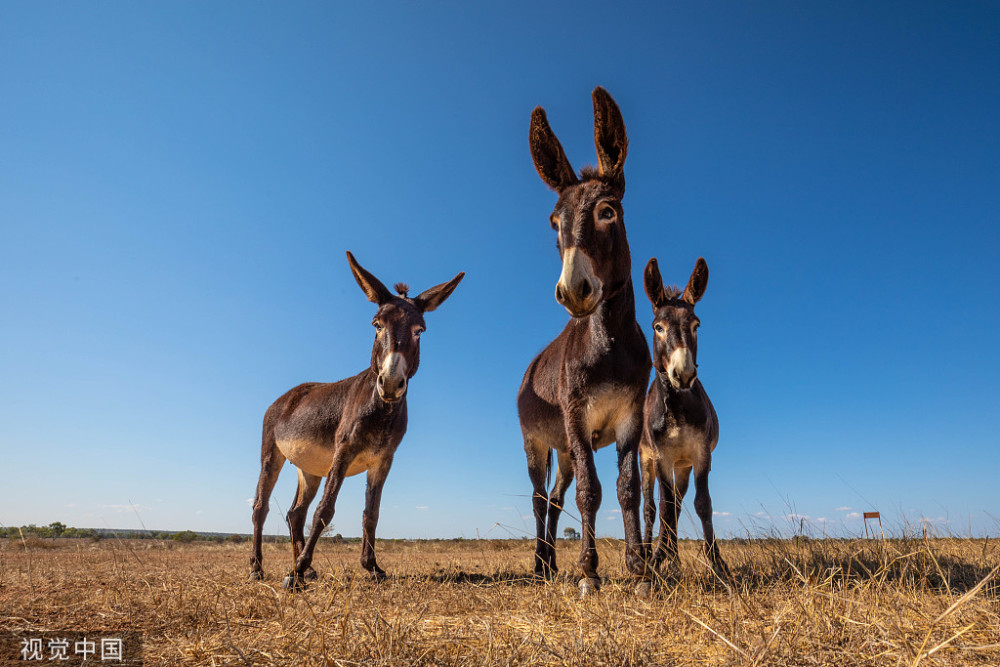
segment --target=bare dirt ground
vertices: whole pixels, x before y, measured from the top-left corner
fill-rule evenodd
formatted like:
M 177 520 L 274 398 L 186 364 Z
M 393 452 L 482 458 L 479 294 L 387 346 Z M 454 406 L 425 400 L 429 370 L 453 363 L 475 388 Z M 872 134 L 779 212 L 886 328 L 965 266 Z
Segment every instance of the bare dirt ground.
M 390 579 L 373 583 L 359 567 L 360 544 L 321 544 L 315 562 L 321 578 L 305 593 L 285 593 L 279 584 L 291 560 L 288 544 L 265 544 L 265 582 L 247 583 L 249 544 L 172 543 L 137 540 L 0 540 L 0 631 L 141 631 L 148 665 L 1000 665 L 1000 590 L 995 582 L 1000 550 L 996 540 L 945 539 L 925 541 L 755 540 L 721 545 L 735 577 L 730 588 L 714 579 L 697 543 L 682 542 L 682 568 L 677 579 L 661 582 L 651 599 L 638 599 L 623 568 L 621 542 L 602 539 L 600 572 L 607 578 L 598 596 L 579 601 L 575 575 L 578 543 L 559 541 L 558 556 L 563 572 L 552 584 L 530 582 L 532 543 L 520 540 L 378 542 L 378 556 Z

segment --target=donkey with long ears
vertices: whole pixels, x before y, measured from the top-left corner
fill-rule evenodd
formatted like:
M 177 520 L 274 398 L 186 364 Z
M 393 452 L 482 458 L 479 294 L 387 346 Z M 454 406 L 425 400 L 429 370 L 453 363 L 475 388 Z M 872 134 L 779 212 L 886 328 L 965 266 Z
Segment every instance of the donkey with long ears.
M 660 490 L 660 534 L 651 560 L 657 569 L 666 557 L 673 568 L 678 562 L 677 531 L 678 514 L 693 469 L 696 493 L 694 505 L 703 527 L 706 553 L 717 575 L 725 581 L 729 579 L 729 571 L 720 554 L 713 527 L 713 511 L 708 482 L 713 452 L 719 439 L 719 425 L 716 412 L 697 374 L 697 330 L 701 322 L 693 309 L 705 292 L 709 276 L 707 264 L 703 258 L 698 259 L 685 289 L 664 288 L 656 259 L 652 257 L 644 269 L 644 288 L 653 308 L 654 354 L 655 377 L 646 396 L 642 442 L 640 446 L 645 520 L 645 544 L 652 544 L 656 510 L 654 488 L 658 479 Z
M 450 296 L 464 276 L 465 272 L 410 299 L 407 286 L 398 282 L 395 295 L 374 276 L 359 265 L 349 251 L 346 257 L 357 283 L 378 309 L 372 321 L 376 331 L 370 367 L 353 377 L 333 383 L 305 383 L 290 390 L 271 405 L 264 415 L 260 475 L 253 508 L 254 532 L 250 579 L 262 579 L 262 532 L 269 505 L 270 495 L 286 458 L 298 468 L 298 489 L 287 518 L 291 533 L 294 567 L 282 584 L 285 588 L 298 589 L 317 576 L 311 565 L 316 542 L 333 517 L 336 499 L 344 478 L 368 471 L 363 527 L 362 566 L 378 580 L 386 576 L 375 560 L 374 541 L 382 490 L 396 450 L 407 428 L 406 393 L 409 379 L 416 373 L 419 363 L 419 337 L 425 328 L 424 313 L 434 310 Z M 324 475 L 327 479 L 308 540 L 303 535 L 307 511 Z
M 585 168 L 577 178 L 541 107 L 532 112 L 530 131 L 530 148 L 534 164 L 542 180 L 560 196 L 550 217 L 562 263 L 562 271 L 555 289 L 555 298 L 573 316 L 564 329 L 528 366 L 518 396 L 518 408 L 533 495 L 533 506 L 536 523 L 535 575 L 541 579 L 557 572 L 554 541 L 566 490 L 575 477 L 577 504 L 582 521 L 580 594 L 595 592 L 598 586 L 595 520 L 602 494 L 594 462 L 594 450 L 617 442 L 619 475 L 617 488 L 626 536 L 626 565 L 635 576 L 647 577 L 641 538 L 638 448 L 642 425 L 642 405 L 651 366 L 646 340 L 636 320 L 630 256 L 623 217 L 624 169 L 628 140 L 619 107 L 602 87 L 593 91 L 598 169 Z M 553 448 L 558 453 L 558 470 L 551 494 L 545 492 Z

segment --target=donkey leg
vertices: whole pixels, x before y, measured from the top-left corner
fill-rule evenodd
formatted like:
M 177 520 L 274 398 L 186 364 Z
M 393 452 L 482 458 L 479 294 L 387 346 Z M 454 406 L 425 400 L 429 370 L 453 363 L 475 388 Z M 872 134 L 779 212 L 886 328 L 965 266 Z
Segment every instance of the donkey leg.
M 653 543 L 654 523 L 656 519 L 656 509 L 655 488 L 657 476 L 656 471 L 656 464 L 651 457 L 644 457 L 640 456 L 640 467 L 642 479 L 642 490 L 644 503 L 643 508 L 645 529 L 643 541 L 646 548 L 651 549 Z
M 378 566 L 375 555 L 374 548 L 375 533 L 378 521 L 382 491 L 391 463 L 390 461 L 380 461 L 376 466 L 369 468 L 367 475 L 366 502 L 363 517 L 363 542 L 361 558 L 361 567 L 370 572 L 375 581 L 383 581 L 387 574 Z
M 642 400 L 636 402 L 636 410 L 631 419 L 617 434 L 618 464 L 619 473 L 617 484 L 618 499 L 622 512 L 626 544 L 626 566 L 634 576 L 644 579 L 650 577 L 646 565 L 646 554 L 641 540 L 640 514 L 641 494 L 638 464 L 642 419 Z
M 557 534 L 558 521 L 564 507 L 565 493 L 573 479 L 573 467 L 572 460 L 567 453 L 562 452 L 558 454 L 558 470 L 553 488 L 549 495 L 548 508 L 548 516 L 546 532 L 546 542 L 549 548 L 549 556 L 548 567 L 551 575 L 555 574 L 558 570 L 556 563 L 555 549 Z
M 676 569 L 679 564 L 677 525 L 680 502 L 687 484 L 689 470 L 679 474 L 678 479 L 679 483 L 675 485 L 673 478 L 673 470 L 659 471 L 661 516 L 660 525 L 660 532 L 653 560 L 657 568 L 666 560 L 671 568 Z
M 305 472 L 298 469 L 298 485 L 294 502 L 286 516 L 290 529 L 293 552 L 293 560 L 298 558 L 304 546 L 304 528 L 308 507 L 315 496 L 322 478 Z M 309 567 L 304 574 L 306 581 L 318 578 L 315 570 Z
M 262 532 L 269 508 L 269 500 L 275 484 L 286 459 L 276 445 L 272 434 L 265 428 L 262 446 L 261 463 L 261 471 L 256 491 L 252 514 L 253 532 L 252 552 L 250 560 L 251 570 L 249 577 L 251 581 L 263 579 L 262 558 Z
M 333 464 L 324 487 L 322 498 L 315 511 L 314 518 L 310 534 L 296 560 L 292 570 L 285 578 L 283 582 L 283 588 L 293 590 L 300 590 L 304 587 L 306 571 L 310 568 L 315 547 L 322 532 L 333 518 L 336 500 L 350 459 L 342 455 L 335 455 Z M 338 445 L 338 450 L 341 450 L 342 445 Z
M 656 519 L 655 489 L 656 477 L 656 464 L 650 455 L 640 448 L 640 469 L 644 504 L 643 508 L 645 529 L 643 540 L 643 550 L 647 557 L 652 553 L 653 525 Z M 649 598 L 653 589 L 653 582 L 649 580 L 640 580 L 637 584 L 635 590 L 637 596 L 641 598 Z M 655 572 L 655 566 L 651 560 L 649 565 Z
M 595 530 L 596 515 L 602 499 L 602 490 L 597 474 L 591 442 L 591 434 L 587 432 L 581 415 L 572 415 L 567 413 L 566 423 L 569 451 L 573 464 L 576 483 L 576 498 L 582 525 L 581 551 L 579 561 L 584 576 L 579 583 L 582 597 L 597 591 L 600 581 L 596 571 L 599 561 L 596 547 Z
M 550 546 L 546 541 L 545 529 L 548 506 L 548 495 L 546 489 L 546 470 L 549 465 L 551 453 L 547 445 L 540 444 L 535 438 L 526 437 L 524 443 L 529 475 L 533 488 L 532 503 L 536 526 L 536 537 L 534 567 L 534 576 L 538 579 L 545 579 L 550 560 Z
M 704 462 L 704 466 L 695 472 L 695 508 L 698 515 L 701 520 L 705 539 L 705 552 L 711 563 L 716 574 L 725 581 L 731 578 L 728 567 L 721 556 L 715 536 L 713 522 L 713 508 L 709 491 L 708 480 L 710 468 L 710 460 Z

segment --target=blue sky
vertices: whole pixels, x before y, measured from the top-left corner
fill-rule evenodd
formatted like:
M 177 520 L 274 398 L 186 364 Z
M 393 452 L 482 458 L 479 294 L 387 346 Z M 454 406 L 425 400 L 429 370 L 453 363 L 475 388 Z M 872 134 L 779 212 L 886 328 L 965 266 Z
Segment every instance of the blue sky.
M 602 84 L 620 103 L 630 137 L 625 214 L 637 284 L 647 258 L 656 255 L 667 282 L 685 282 L 698 255 L 706 257 L 712 276 L 701 304 L 700 374 L 722 421 L 711 484 L 720 534 L 786 530 L 802 516 L 813 534 L 857 535 L 861 510 L 878 509 L 894 529 L 928 518 L 943 532 L 1000 535 L 997 326 L 1000 322 L 1000 5 L 985 3 L 637 3 L 607 14 L 604 3 L 0 3 L 0 459 L 0 523 L 250 532 L 250 499 L 259 473 L 260 422 L 267 405 L 295 383 L 352 376 L 369 363 L 372 306 L 353 282 L 344 250 L 387 283 L 406 280 L 416 291 L 468 272 L 451 299 L 428 317 L 421 367 L 409 390 L 410 424 L 384 490 L 380 537 L 522 536 L 531 533 L 530 494 L 514 400 L 524 368 L 568 319 L 552 295 L 561 266 L 547 219 L 555 200 L 533 170 L 527 144 L 529 114 L 541 104 L 575 167 L 594 163 L 590 90 Z M 605 493 L 598 534 L 621 535 L 612 447 L 596 455 Z M 364 476 L 345 482 L 333 523 L 345 535 L 359 535 Z M 285 467 L 266 530 L 281 533 L 296 475 Z M 638 320 L 648 331 L 652 312 L 638 289 Z M 689 499 L 682 528 L 695 536 Z

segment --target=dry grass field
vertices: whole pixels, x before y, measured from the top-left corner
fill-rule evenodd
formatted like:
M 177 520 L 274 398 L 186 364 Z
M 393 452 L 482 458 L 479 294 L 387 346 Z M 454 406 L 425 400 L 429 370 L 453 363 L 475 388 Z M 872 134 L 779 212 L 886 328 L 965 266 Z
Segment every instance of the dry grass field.
M 138 630 L 143 634 L 146 665 L 1000 665 L 1000 605 L 994 570 L 1000 561 L 1000 545 L 994 541 L 944 538 L 927 541 L 764 540 L 722 544 L 736 583 L 730 590 L 714 581 L 696 543 L 682 542 L 683 569 L 676 581 L 662 582 L 650 600 L 637 599 L 623 568 L 620 542 L 601 540 L 601 573 L 607 578 L 599 595 L 579 601 L 575 578 L 566 573 L 551 584 L 529 582 L 532 548 L 529 541 L 379 542 L 378 553 L 391 578 L 379 585 L 368 580 L 359 567 L 359 543 L 320 545 L 315 563 L 322 577 L 306 593 L 283 593 L 279 582 L 291 559 L 287 544 L 265 544 L 265 582 L 247 583 L 249 545 L 111 540 L 94 543 L 84 540 L 0 540 L 0 631 Z M 574 571 L 577 543 L 560 541 L 559 558 L 565 572 Z

